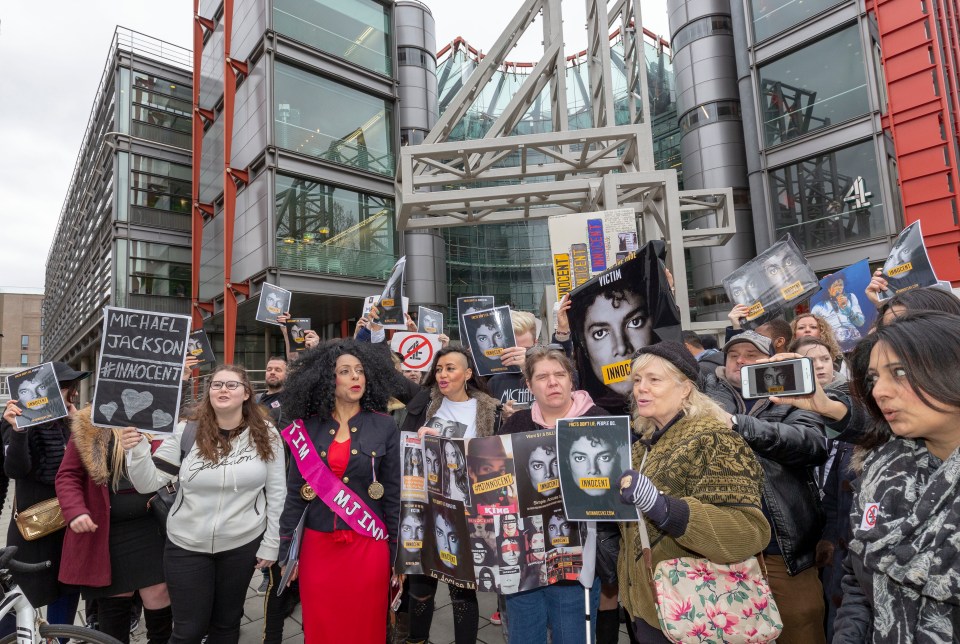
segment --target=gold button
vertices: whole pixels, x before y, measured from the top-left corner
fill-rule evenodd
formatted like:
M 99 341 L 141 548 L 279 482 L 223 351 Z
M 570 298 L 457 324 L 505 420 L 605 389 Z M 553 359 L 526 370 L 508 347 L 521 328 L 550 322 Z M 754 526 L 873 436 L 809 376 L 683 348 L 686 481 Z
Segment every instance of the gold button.
M 358 450 L 357 449 L 353 449 L 352 448 L 351 453 L 355 455 L 358 454 Z
M 356 433 L 358 431 L 356 427 L 352 427 L 351 430 L 351 432 Z
M 376 451 L 371 451 L 371 455 L 374 456 L 376 456 Z
M 321 452 L 321 457 L 326 457 L 327 453 L 324 451 Z
M 348 476 L 344 476 L 342 480 L 344 483 L 348 483 L 349 482 L 349 478 Z
M 334 435 L 336 434 L 336 430 L 334 429 L 330 429 L 329 431 L 330 435 Z

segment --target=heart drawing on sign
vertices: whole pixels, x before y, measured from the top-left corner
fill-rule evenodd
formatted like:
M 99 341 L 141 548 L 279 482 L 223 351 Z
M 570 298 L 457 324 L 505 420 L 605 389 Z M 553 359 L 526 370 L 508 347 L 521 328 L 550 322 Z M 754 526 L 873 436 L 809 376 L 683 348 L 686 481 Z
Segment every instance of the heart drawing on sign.
M 112 418 L 118 408 L 117 402 L 111 402 L 109 403 L 100 405 L 99 410 L 102 415 L 108 420 L 106 421 L 112 421 Z
M 133 389 L 124 389 L 121 394 L 121 399 L 124 407 L 124 411 L 128 419 L 132 419 L 134 415 L 150 406 L 153 401 L 153 394 L 148 391 L 140 392 Z
M 173 417 L 169 414 L 161 410 L 154 410 L 152 415 L 153 425 L 153 429 L 158 429 L 168 425 L 173 421 Z

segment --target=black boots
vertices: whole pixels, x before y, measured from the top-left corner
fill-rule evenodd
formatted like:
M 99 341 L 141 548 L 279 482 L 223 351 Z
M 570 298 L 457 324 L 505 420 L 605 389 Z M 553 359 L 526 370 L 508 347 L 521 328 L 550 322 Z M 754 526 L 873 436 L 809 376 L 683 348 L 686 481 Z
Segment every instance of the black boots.
M 170 606 L 153 610 L 144 608 L 144 617 L 147 636 L 149 644 L 167 644 L 172 632 L 172 611 Z
M 107 597 L 97 599 L 99 631 L 111 636 L 124 644 L 128 644 L 130 639 L 130 619 L 133 597 Z

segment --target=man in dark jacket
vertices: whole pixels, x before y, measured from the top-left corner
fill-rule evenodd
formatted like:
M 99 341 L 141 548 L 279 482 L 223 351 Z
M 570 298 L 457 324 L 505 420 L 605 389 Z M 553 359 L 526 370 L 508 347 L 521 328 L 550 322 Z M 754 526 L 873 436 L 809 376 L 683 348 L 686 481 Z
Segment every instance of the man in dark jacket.
M 822 533 L 824 521 L 814 469 L 826 461 L 827 452 L 823 418 L 817 414 L 787 405 L 776 405 L 765 399 L 744 399 L 740 389 L 740 368 L 772 356 L 773 348 L 770 339 L 754 331 L 744 331 L 724 344 L 725 366 L 705 378 L 704 391 L 730 414 L 728 425 L 746 440 L 760 460 L 765 476 L 762 508 L 772 528 L 772 540 L 764 552 L 771 587 L 783 620 L 784 628 L 778 643 L 825 643 L 823 624 L 824 606 L 822 589 L 814 563 L 816 545 Z

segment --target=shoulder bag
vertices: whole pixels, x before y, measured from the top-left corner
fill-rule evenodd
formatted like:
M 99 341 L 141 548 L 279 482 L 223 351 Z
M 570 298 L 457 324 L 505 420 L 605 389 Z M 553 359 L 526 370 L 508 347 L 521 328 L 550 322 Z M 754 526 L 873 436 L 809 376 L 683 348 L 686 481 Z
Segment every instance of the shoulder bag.
M 66 523 L 58 499 L 54 497 L 37 503 L 22 511 L 17 511 L 16 496 L 14 492 L 13 502 L 14 520 L 21 535 L 26 541 L 33 541 L 54 533 L 66 527 Z
M 653 567 L 650 541 L 645 519 L 641 518 L 638 525 L 643 551 L 643 561 L 650 572 L 661 631 L 672 643 L 697 643 L 738 644 L 774 642 L 783 629 L 781 616 L 761 565 L 762 555 L 759 561 L 756 555 L 736 564 L 717 564 L 705 558 L 691 557 L 674 558 L 662 561 Z
M 172 481 L 155 493 L 147 502 L 147 506 L 164 531 L 166 530 L 167 519 L 177 497 L 179 489 L 178 481 Z M 188 452 L 192 450 L 196 438 L 197 424 L 192 421 L 188 421 L 180 438 L 180 449 L 181 463 Z

